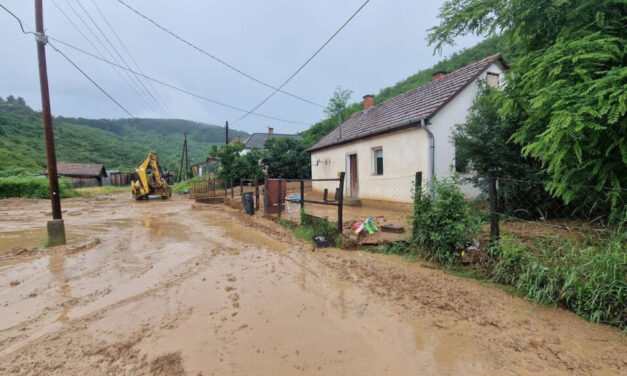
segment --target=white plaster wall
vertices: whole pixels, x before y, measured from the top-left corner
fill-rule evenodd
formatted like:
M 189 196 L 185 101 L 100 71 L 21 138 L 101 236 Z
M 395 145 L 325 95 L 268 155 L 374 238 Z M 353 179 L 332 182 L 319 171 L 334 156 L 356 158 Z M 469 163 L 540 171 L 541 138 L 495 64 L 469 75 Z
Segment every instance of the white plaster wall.
M 456 125 L 465 122 L 467 118 L 469 110 L 478 92 L 479 84 L 479 80 L 485 80 L 487 72 L 495 73 L 499 73 L 502 85 L 504 82 L 504 72 L 498 64 L 493 64 L 474 81 L 465 88 L 431 119 L 430 118 L 428 127 L 434 133 L 435 147 L 435 174 L 437 178 L 450 177 L 454 171 L 455 161 L 455 147 L 452 139 L 452 135 Z M 465 184 L 462 189 L 466 196 L 475 196 L 481 192 L 469 184 Z
M 312 179 L 338 177 L 340 172 L 347 172 L 347 156 L 351 154 L 357 154 L 359 186 L 359 198 L 368 199 L 401 202 L 411 202 L 411 192 L 416 171 L 423 171 L 424 183 L 427 179 L 428 142 L 427 133 L 422 129 L 417 127 L 356 141 L 348 144 L 340 145 L 311 153 L 312 171 Z M 374 175 L 373 148 L 383 148 L 384 175 Z M 332 193 L 338 185 L 334 182 L 313 182 L 313 189 L 321 192 L 325 187 Z M 345 183 L 345 195 L 349 193 L 349 179 L 347 175 Z

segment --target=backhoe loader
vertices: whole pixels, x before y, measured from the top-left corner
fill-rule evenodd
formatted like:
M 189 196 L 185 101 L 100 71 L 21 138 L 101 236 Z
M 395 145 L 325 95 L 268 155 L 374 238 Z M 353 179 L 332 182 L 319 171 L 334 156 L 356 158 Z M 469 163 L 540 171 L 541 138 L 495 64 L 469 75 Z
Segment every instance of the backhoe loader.
M 161 168 L 158 163 L 158 157 L 156 153 L 151 151 L 147 158 L 136 167 L 135 170 L 134 178 L 131 182 L 132 192 L 133 197 L 137 200 L 146 199 L 151 195 L 160 195 L 164 199 L 171 197 L 172 192 Z

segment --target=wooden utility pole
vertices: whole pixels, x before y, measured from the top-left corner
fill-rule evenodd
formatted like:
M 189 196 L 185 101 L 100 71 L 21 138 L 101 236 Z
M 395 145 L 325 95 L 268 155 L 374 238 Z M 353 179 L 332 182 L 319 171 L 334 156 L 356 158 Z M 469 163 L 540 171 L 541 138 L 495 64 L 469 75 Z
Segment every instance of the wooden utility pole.
M 47 223 L 48 235 L 48 244 L 51 246 L 65 244 L 66 240 L 61 208 L 56 158 L 49 91 L 45 47 L 47 43 L 47 38 L 44 33 L 43 14 L 42 0 L 35 0 L 36 37 L 40 84 L 42 101 L 42 114 L 44 131 L 46 146 L 46 152 L 50 195 L 53 219 Z
M 179 181 L 183 180 L 187 180 L 187 174 L 189 170 L 189 162 L 187 149 L 187 145 L 186 132 L 184 135 L 184 142 L 182 150 L 182 151 L 179 174 Z M 186 167 L 185 174 L 183 174 L 183 164 L 184 160 L 186 163 Z
M 229 143 L 229 126 L 228 121 L 226 121 L 225 130 L 225 144 L 228 145 Z

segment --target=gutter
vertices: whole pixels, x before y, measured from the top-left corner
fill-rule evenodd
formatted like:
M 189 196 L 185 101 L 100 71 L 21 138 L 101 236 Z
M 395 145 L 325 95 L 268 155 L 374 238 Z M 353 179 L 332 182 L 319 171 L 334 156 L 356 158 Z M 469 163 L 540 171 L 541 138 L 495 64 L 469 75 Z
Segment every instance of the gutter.
M 435 146 L 434 135 L 431 130 L 427 126 L 427 118 L 422 118 L 420 123 L 420 127 L 421 127 L 426 131 L 429 136 L 430 151 L 429 154 L 429 179 L 430 185 L 431 197 L 434 198 L 435 194 L 433 181 L 435 176 Z

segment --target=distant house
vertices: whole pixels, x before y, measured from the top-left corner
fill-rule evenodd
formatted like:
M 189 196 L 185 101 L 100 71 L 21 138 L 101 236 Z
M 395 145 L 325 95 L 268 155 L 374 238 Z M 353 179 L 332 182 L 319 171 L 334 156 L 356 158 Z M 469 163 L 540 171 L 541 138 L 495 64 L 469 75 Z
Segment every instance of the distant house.
M 103 164 L 70 163 L 57 163 L 57 172 L 60 177 L 66 177 L 71 179 L 73 187 L 78 187 L 103 186 L 103 178 L 107 177 L 107 173 Z M 48 169 L 44 169 L 43 175 L 48 175 Z
M 254 133 L 249 136 L 244 142 L 245 147 L 241 154 L 245 154 L 249 151 L 254 148 L 261 149 L 265 149 L 265 141 L 270 138 L 290 138 L 298 140 L 302 140 L 302 137 L 300 135 L 290 134 L 282 134 L 274 133 L 273 128 L 269 127 L 267 133 Z
M 206 161 L 195 164 L 191 166 L 192 170 L 192 174 L 195 178 L 197 176 L 199 177 L 206 176 L 215 173 L 217 170 L 219 165 L 217 161 L 213 158 L 209 157 Z
M 422 172 L 423 184 L 428 184 L 433 178 L 450 176 L 455 166 L 455 147 L 451 139 L 455 125 L 464 122 L 482 81 L 493 87 L 500 86 L 507 68 L 499 53 L 449 73 L 441 72 L 434 74 L 432 82 L 375 105 L 373 95 L 364 95 L 364 108 L 350 117 L 339 127 L 333 130 L 308 149 L 311 159 L 312 178 L 336 178 L 340 172 L 346 172 L 345 195 L 357 199 L 403 202 L 412 202 L 410 193 L 416 172 Z M 320 190 L 327 188 L 332 192 L 335 188 L 334 183 L 314 182 L 313 189 Z M 465 194 L 470 195 L 476 194 L 471 187 L 465 187 Z

